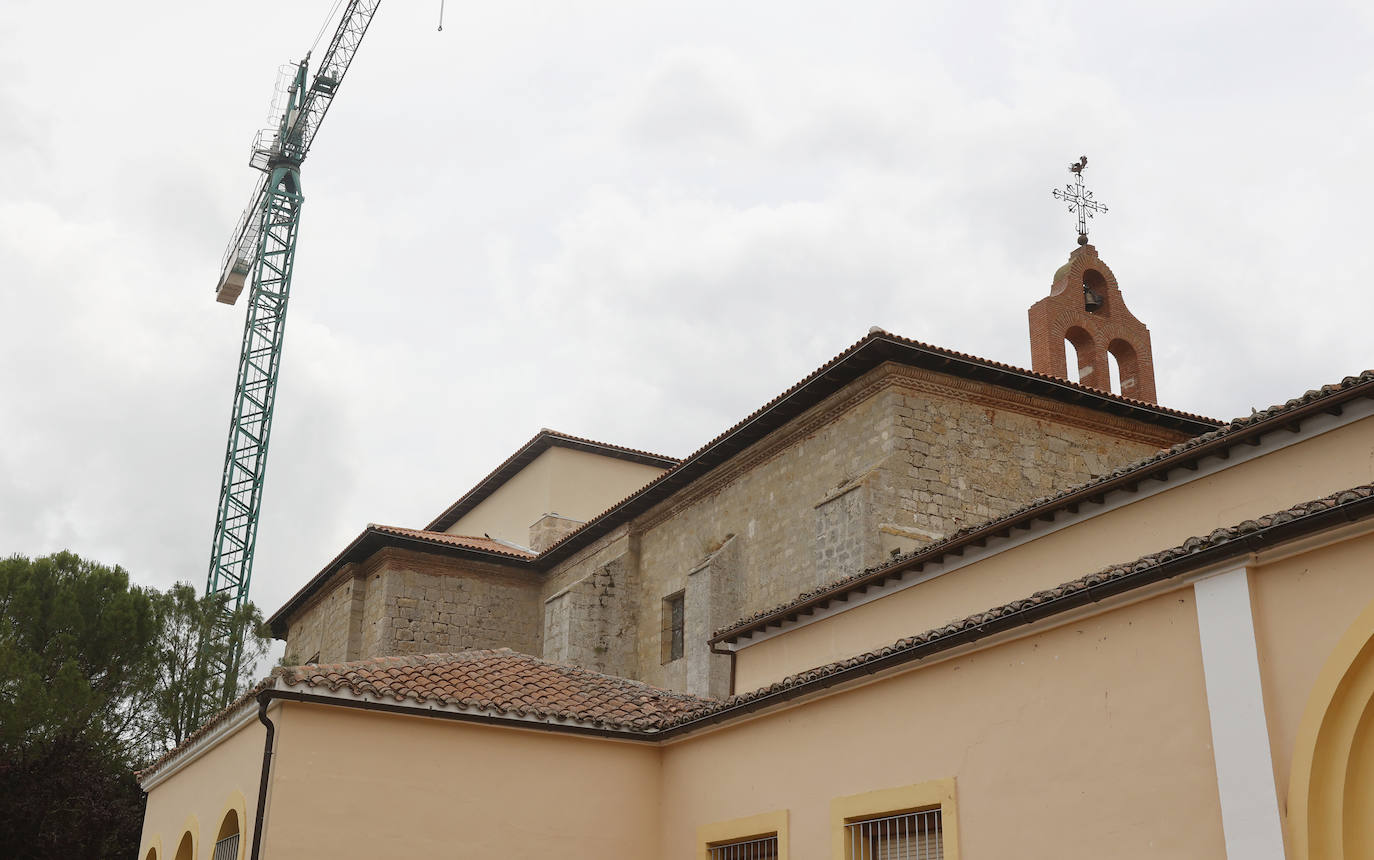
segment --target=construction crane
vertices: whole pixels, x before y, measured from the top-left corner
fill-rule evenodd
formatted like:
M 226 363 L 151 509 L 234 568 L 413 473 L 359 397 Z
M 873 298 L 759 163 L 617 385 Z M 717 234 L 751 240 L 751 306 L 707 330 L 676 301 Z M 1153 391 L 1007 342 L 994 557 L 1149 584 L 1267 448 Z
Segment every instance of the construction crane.
M 301 167 L 382 0 L 350 0 L 313 77 L 309 78 L 310 54 L 290 68 L 279 85 L 272 115 L 275 125 L 256 135 L 249 162 L 261 175 L 227 249 L 215 295 L 219 303 L 234 304 L 247 283 L 250 289 L 205 594 L 223 596 L 221 613 L 202 638 L 201 657 L 208 679 L 197 704 L 200 719 L 235 699 L 244 636 L 237 621 L 249 591 L 277 383 L 302 202 Z

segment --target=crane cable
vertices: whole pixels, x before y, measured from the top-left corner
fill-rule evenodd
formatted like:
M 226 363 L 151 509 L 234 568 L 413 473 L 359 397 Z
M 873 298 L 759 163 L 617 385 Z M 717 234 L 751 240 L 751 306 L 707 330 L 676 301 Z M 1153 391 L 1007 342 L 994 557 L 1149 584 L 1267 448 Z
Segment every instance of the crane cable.
M 438 31 L 442 32 L 443 28 L 443 24 L 444 10 L 445 0 L 441 0 L 439 15 L 438 27 Z
M 344 0 L 336 0 L 333 7 L 327 15 L 320 28 L 311 46 L 310 53 L 313 54 L 326 29 Z

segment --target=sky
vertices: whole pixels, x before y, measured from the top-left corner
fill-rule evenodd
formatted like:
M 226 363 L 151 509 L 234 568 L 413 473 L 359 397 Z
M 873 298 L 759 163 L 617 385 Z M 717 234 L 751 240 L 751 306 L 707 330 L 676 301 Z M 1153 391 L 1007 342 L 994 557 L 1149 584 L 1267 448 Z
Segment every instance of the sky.
M 1030 365 L 1026 314 L 1075 245 L 1074 218 L 1051 196 L 1078 155 L 1089 155 L 1088 186 L 1111 211 L 1091 222 L 1091 240 L 1116 275 L 1130 309 L 1151 328 L 1160 402 L 1218 418 L 1236 417 L 1373 366 L 1369 198 L 1374 190 L 1374 4 L 1231 2 L 710 2 L 450 2 L 437 32 L 438 0 L 383 3 L 302 171 L 304 205 L 251 598 L 271 614 L 370 522 L 421 528 L 542 427 L 675 456 L 686 455 L 862 337 L 871 327 L 1024 367 Z M 213 301 L 221 254 L 256 179 L 246 160 L 281 66 L 303 56 L 335 3 L 329 0 L 3 2 L 0 19 L 0 555 L 70 551 L 125 568 L 146 586 L 205 580 L 245 309 Z

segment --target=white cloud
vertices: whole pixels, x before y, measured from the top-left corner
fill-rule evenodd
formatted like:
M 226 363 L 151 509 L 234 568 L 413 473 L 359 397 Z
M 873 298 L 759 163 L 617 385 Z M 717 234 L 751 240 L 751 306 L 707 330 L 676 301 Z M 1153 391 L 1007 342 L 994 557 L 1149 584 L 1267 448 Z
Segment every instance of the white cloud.
M 1297 19 L 1277 5 L 1024 3 L 548 4 L 523 1 L 450 10 L 442 35 L 427 4 L 385 4 L 304 171 L 306 200 L 253 597 L 270 612 L 369 521 L 422 525 L 543 425 L 676 455 L 691 451 L 860 337 L 870 325 L 1016 364 L 1028 361 L 1025 314 L 1073 246 L 1073 220 L 1049 197 L 1078 153 L 1091 155 L 1090 182 L 1111 209 L 1092 236 L 1153 338 L 1165 403 L 1229 417 L 1374 364 L 1352 324 L 1374 310 L 1365 282 L 1373 266 L 1362 208 L 1372 183 L 1374 69 L 1362 47 L 1373 23 L 1362 5 L 1319 4 Z M 219 252 L 254 177 L 243 164 L 276 67 L 304 49 L 329 3 L 57 5 L 15 0 L 0 11 L 0 295 L 5 321 L 0 432 L 0 553 L 68 548 L 129 567 L 142 582 L 203 581 L 243 313 L 212 302 Z

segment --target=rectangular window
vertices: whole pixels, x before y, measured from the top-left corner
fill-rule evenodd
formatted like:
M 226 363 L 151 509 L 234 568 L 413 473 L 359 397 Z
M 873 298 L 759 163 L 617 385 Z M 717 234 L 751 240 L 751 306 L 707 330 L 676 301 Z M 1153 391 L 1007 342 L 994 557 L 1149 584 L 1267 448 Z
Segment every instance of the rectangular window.
M 846 850 L 848 860 L 944 860 L 941 810 L 937 809 L 892 815 L 847 822 L 845 826 Z
M 775 860 L 778 856 L 778 838 L 776 834 L 709 846 L 709 860 Z
M 681 658 L 684 654 L 685 630 L 685 592 L 679 592 L 664 599 L 662 607 L 662 619 L 661 662 L 665 664 Z

